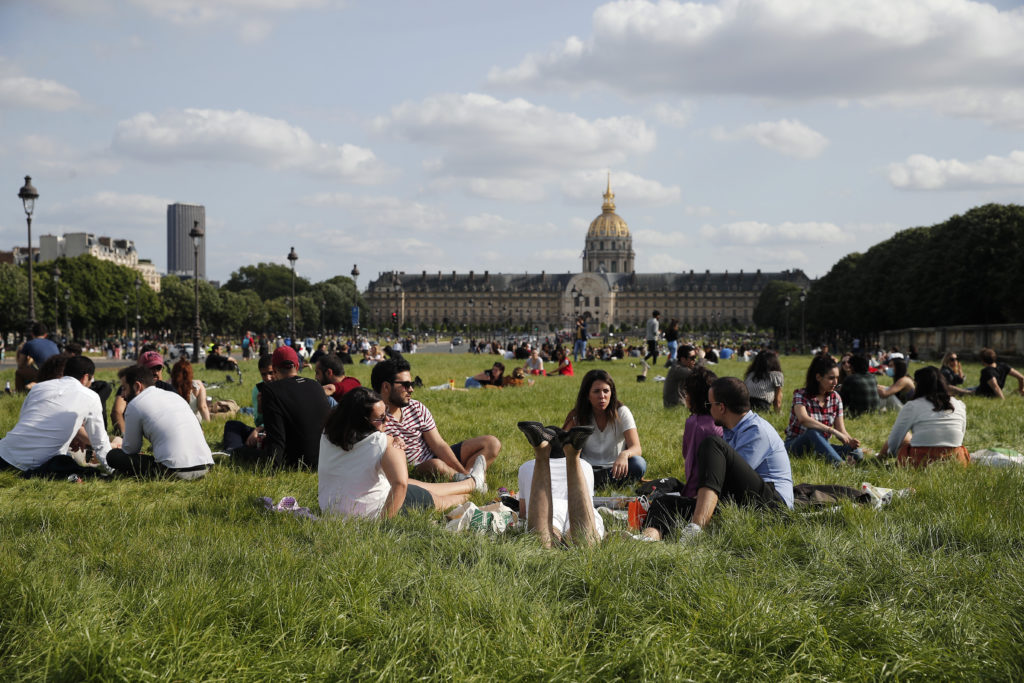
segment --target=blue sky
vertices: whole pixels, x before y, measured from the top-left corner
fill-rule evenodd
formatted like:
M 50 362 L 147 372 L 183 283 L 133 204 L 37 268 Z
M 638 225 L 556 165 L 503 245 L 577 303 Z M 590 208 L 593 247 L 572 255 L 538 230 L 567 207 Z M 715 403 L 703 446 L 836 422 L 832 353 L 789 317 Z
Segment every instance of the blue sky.
M 223 280 L 242 263 L 284 260 L 294 244 L 300 273 L 318 281 L 360 266 L 362 286 L 380 271 L 578 272 L 586 227 L 599 212 L 608 171 L 620 214 L 632 227 L 638 272 L 801 268 L 818 277 L 845 253 L 864 250 L 902 228 L 932 224 L 986 202 L 1020 202 L 1024 179 L 1024 12 L 1015 3 L 954 0 L 720 0 L 716 2 L 375 2 L 319 0 L 9 0 L 0 4 L 0 173 L 10 188 L 0 216 L 0 249 L 25 244 L 25 222 L 16 193 L 27 173 L 41 191 L 32 234 L 83 231 L 134 239 L 141 255 L 166 268 L 165 205 L 178 200 L 207 206 L 209 277 Z

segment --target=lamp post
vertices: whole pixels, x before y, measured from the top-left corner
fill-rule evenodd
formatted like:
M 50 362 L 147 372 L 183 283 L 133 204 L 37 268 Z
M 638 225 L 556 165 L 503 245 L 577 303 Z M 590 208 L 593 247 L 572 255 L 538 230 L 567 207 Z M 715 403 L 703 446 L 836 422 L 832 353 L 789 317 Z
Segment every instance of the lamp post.
M 54 287 L 54 303 L 55 307 L 54 318 L 54 326 L 53 330 L 55 335 L 57 335 L 59 330 L 59 303 L 58 299 L 59 295 L 59 286 L 61 271 L 55 261 L 53 277 Z
M 124 313 L 124 328 L 122 338 L 122 352 L 126 358 L 127 356 L 127 347 L 128 323 L 128 301 L 129 297 L 126 293 L 123 297 Z
M 358 286 L 357 279 L 360 274 L 357 264 L 354 264 L 352 269 L 350 272 L 354 284 L 356 288 L 356 292 L 358 293 Z
M 65 336 L 69 341 L 72 339 L 72 335 L 70 319 L 70 298 L 71 296 L 70 289 L 66 287 L 64 296 L 65 302 L 66 321 L 65 330 Z
M 789 346 L 788 344 L 790 336 L 789 317 L 789 313 L 791 302 L 791 298 L 788 294 L 784 301 L 785 312 L 786 320 L 786 333 L 785 337 L 786 349 L 787 356 L 789 351 Z
M 199 297 L 198 258 L 200 244 L 204 236 L 204 228 L 200 226 L 199 221 L 194 221 L 193 227 L 189 234 L 193 241 L 194 253 L 194 310 L 195 316 L 193 330 L 193 349 L 191 362 L 198 365 L 199 359 L 199 350 L 201 329 L 200 324 Z
M 322 297 L 321 302 L 320 311 L 320 338 L 323 339 L 325 338 L 325 317 L 326 301 Z
M 295 263 L 298 257 L 293 245 L 287 257 L 290 264 L 292 273 L 291 302 L 290 333 L 292 346 L 295 347 Z
M 31 227 L 35 201 L 39 196 L 38 192 L 31 183 L 31 177 L 26 175 L 24 185 L 19 191 L 19 196 L 22 200 L 27 219 L 28 247 L 28 268 L 29 328 L 36 322 L 36 316 L 34 298 L 33 265 Z
M 136 277 L 134 285 L 135 285 L 135 321 L 134 340 L 135 358 L 138 359 L 140 355 L 139 352 L 139 335 L 140 321 L 139 298 L 141 283 L 140 277 Z
M 805 312 L 806 290 L 801 290 L 799 297 L 801 308 L 801 354 L 805 353 L 806 346 L 805 343 Z

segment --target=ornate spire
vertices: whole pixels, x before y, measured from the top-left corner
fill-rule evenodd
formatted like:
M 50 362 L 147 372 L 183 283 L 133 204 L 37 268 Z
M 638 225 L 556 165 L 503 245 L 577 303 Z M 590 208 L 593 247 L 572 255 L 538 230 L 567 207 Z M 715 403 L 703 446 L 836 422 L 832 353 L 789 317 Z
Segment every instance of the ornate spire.
M 610 172 L 608 172 L 608 176 L 606 193 L 603 195 L 604 201 L 602 208 L 603 212 L 608 213 L 614 212 L 616 208 L 614 201 L 614 193 L 612 193 L 610 186 Z

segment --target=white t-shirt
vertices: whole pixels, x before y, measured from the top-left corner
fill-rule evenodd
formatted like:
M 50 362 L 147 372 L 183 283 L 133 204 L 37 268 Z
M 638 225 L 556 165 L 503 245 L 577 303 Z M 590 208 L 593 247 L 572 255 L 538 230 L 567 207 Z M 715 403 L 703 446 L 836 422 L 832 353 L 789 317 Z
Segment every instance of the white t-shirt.
M 568 511 L 568 492 L 566 458 L 551 458 L 550 463 L 552 496 L 553 528 L 565 538 L 569 528 Z M 535 464 L 536 460 L 530 460 L 520 466 L 518 473 L 520 515 L 526 518 Z M 587 484 L 587 495 L 593 507 L 594 476 L 593 469 L 581 460 L 581 470 Z M 601 515 L 595 511 L 595 528 L 601 539 L 606 534 Z
M 902 406 L 888 438 L 889 453 L 893 454 L 897 453 L 907 432 L 912 430 L 911 446 L 943 446 L 956 447 L 962 445 L 966 429 L 966 409 L 963 402 L 951 397 L 952 411 L 935 411 L 932 403 L 923 397 L 909 401 Z
M 125 432 L 122 447 L 125 453 L 132 454 L 141 452 L 144 436 L 151 442 L 154 460 L 170 469 L 181 469 L 214 464 L 211 451 L 200 426 L 188 403 L 179 394 L 152 386 L 145 389 L 129 402 L 125 411 Z
M 387 433 L 375 431 L 355 444 L 351 451 L 346 451 L 329 440 L 324 434 L 321 438 L 318 471 L 318 492 L 319 504 L 322 512 L 361 517 L 379 518 L 391 488 L 381 465 L 381 459 L 387 448 L 388 438 Z
M 22 405 L 17 423 L 0 441 L 0 457 L 9 464 L 21 470 L 35 469 L 54 456 L 68 453 L 69 444 L 81 426 L 85 428 L 97 459 L 105 466 L 110 444 L 104 425 L 102 404 L 97 393 L 83 386 L 79 380 L 68 376 L 35 384 Z
M 596 428 L 584 445 L 581 457 L 596 468 L 610 468 L 618 456 L 625 448 L 624 433 L 630 429 L 636 429 L 636 424 L 631 412 L 626 405 L 621 405 L 617 412 L 617 420 L 608 422 L 603 431 Z

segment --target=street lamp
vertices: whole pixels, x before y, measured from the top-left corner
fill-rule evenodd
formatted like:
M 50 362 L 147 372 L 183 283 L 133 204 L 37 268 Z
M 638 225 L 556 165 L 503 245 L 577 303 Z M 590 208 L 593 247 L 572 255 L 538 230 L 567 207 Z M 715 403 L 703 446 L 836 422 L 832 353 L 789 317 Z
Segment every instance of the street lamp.
M 322 297 L 321 301 L 320 330 L 320 338 L 323 339 L 325 338 L 325 317 L 326 301 Z
M 72 338 L 72 334 L 70 320 L 70 298 L 71 296 L 70 289 L 66 287 L 64 296 L 65 302 L 66 321 L 65 330 L 65 337 L 70 341 Z
M 39 196 L 38 192 L 31 183 L 31 177 L 26 175 L 24 185 L 20 190 L 18 195 L 22 200 L 27 219 L 28 245 L 28 287 L 29 309 L 29 326 L 31 327 L 36 321 L 34 297 L 33 270 L 31 227 L 35 201 Z
M 53 275 L 54 287 L 54 302 L 55 306 L 54 329 L 53 327 L 54 333 L 57 336 L 59 328 L 59 301 L 58 303 L 60 277 L 61 273 L 59 267 L 55 262 Z
M 200 245 L 204 235 L 204 228 L 200 226 L 199 221 L 194 221 L 193 227 L 188 234 L 192 238 L 194 250 L 194 310 L 195 314 L 193 332 L 193 350 L 191 363 L 198 364 L 199 360 L 199 350 L 201 329 L 200 324 L 199 296 L 198 258 Z
M 356 288 L 356 292 L 358 293 L 358 286 L 357 279 L 360 274 L 357 264 L 354 265 L 350 273 Z
M 126 357 L 127 351 L 128 320 L 128 301 L 129 297 L 126 293 L 123 297 L 124 313 L 124 328 L 122 338 L 122 352 Z
M 791 298 L 788 294 L 784 301 L 785 312 L 786 318 L 786 334 L 785 336 L 786 350 L 787 356 L 789 351 L 788 344 L 790 336 L 789 317 L 789 313 L 791 302 Z
M 298 258 L 293 245 L 287 257 L 290 264 L 292 273 L 291 304 L 290 331 L 292 347 L 295 347 L 295 262 Z
M 135 357 L 137 360 L 140 356 L 139 351 L 139 332 L 140 322 L 139 299 L 139 294 L 141 285 L 141 281 L 139 277 L 136 277 L 134 285 L 135 285 L 135 324 L 134 341 Z
M 805 353 L 806 346 L 805 343 L 805 312 L 806 290 L 801 290 L 799 297 L 801 308 L 801 353 Z

